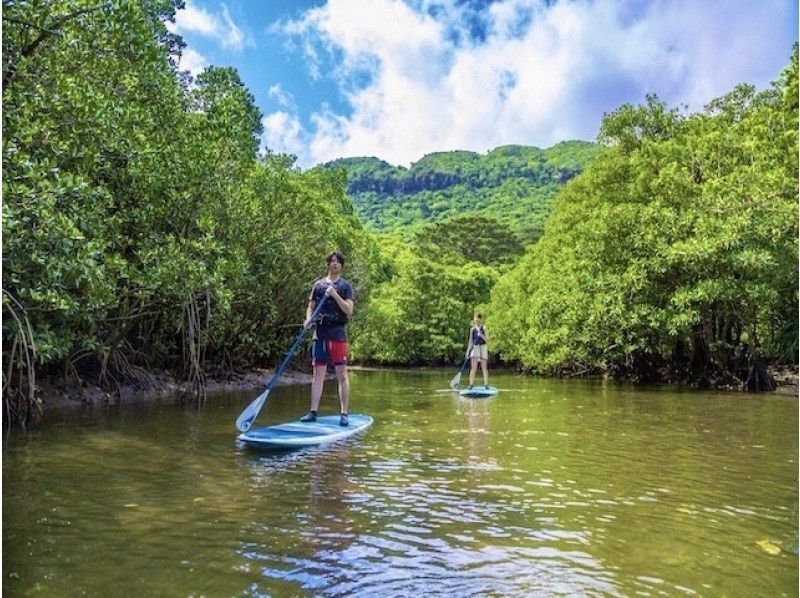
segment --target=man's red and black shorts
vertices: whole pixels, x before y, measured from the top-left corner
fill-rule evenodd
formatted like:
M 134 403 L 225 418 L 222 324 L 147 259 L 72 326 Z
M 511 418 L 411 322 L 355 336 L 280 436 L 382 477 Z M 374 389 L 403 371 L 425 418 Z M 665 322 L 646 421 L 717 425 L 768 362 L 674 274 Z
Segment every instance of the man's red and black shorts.
M 335 366 L 347 364 L 348 350 L 348 341 L 343 341 L 314 339 L 312 347 L 312 365 L 326 365 L 329 363 Z

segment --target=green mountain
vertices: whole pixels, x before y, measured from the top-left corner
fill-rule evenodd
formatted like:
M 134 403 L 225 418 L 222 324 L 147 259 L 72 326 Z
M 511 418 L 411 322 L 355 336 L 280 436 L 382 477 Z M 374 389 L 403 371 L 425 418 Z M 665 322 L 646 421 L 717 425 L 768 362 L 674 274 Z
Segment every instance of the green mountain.
M 492 216 L 506 224 L 526 242 L 532 242 L 540 236 L 554 197 L 566 182 L 581 172 L 598 155 L 598 144 L 582 141 L 566 141 L 547 149 L 517 145 L 500 146 L 484 155 L 468 151 L 453 151 L 428 154 L 408 168 L 395 166 L 374 157 L 344 158 L 321 165 L 325 169 L 345 169 L 347 173 L 347 191 L 359 216 L 378 230 L 397 231 L 408 237 L 418 224 L 443 220 L 468 212 Z

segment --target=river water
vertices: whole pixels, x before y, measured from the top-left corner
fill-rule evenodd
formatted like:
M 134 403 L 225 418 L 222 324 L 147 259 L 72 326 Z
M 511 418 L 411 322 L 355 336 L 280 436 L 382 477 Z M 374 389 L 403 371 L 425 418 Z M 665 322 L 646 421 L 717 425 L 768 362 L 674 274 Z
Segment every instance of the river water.
M 233 420 L 254 395 L 211 397 L 202 409 L 157 403 L 53 412 L 38 431 L 6 435 L 3 452 L 3 594 L 10 596 L 449 596 L 614 595 L 797 596 L 798 590 L 798 403 L 795 397 L 690 392 L 618 385 L 609 382 L 545 380 L 500 373 L 491 380 L 502 391 L 492 399 L 461 399 L 445 390 L 453 371 L 353 371 L 351 412 L 372 414 L 376 422 L 366 433 L 340 444 L 284 453 L 259 453 L 236 444 Z M 297 418 L 307 410 L 308 387 L 275 388 L 255 426 Z M 328 382 L 321 411 L 336 412 L 334 383 Z

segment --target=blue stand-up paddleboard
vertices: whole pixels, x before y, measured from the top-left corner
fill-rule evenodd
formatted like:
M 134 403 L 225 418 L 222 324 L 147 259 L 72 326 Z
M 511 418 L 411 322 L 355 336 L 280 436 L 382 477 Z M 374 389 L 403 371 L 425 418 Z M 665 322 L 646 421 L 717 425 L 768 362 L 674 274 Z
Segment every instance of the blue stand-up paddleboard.
M 360 414 L 349 414 L 349 426 L 339 426 L 340 415 L 319 416 L 315 422 L 302 422 L 298 420 L 266 427 L 253 428 L 239 435 L 237 439 L 252 447 L 280 449 L 300 448 L 328 443 L 343 439 L 363 431 L 373 423 L 373 418 L 369 416 Z
M 459 396 L 478 398 L 487 398 L 493 396 L 498 392 L 497 388 L 490 386 L 477 386 L 477 385 L 470 388 L 464 389 L 459 392 Z

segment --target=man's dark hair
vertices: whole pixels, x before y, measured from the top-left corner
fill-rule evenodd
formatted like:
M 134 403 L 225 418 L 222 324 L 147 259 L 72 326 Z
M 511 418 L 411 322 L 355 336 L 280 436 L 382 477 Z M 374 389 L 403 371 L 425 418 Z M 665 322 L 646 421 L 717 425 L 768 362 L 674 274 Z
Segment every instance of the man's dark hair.
M 333 257 L 336 257 L 337 261 L 344 267 L 345 261 L 344 255 L 338 251 L 334 251 L 326 256 L 326 263 L 329 265 Z
M 481 313 L 477 313 L 475 314 L 478 319 L 483 319 L 483 315 Z

